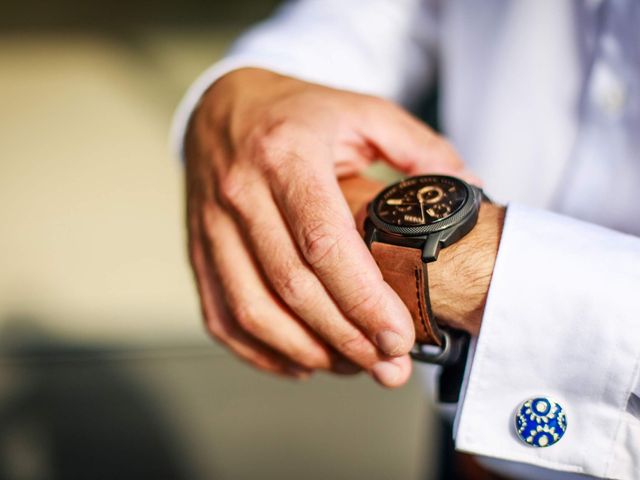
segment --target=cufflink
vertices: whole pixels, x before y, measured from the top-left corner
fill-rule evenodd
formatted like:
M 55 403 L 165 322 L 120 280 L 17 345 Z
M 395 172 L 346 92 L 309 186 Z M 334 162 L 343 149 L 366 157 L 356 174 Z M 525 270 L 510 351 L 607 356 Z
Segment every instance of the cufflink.
M 558 442 L 563 436 L 567 427 L 567 421 L 565 412 L 561 405 L 546 397 L 536 397 L 527 400 L 521 404 L 516 413 L 515 418 L 515 427 L 519 438 L 525 443 L 534 447 L 548 447 Z

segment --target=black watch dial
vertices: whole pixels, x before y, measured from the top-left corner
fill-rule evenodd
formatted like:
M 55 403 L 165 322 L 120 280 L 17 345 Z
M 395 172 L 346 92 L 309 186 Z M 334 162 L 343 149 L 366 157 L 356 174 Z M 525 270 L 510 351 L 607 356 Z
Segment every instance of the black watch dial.
M 457 213 L 465 204 L 469 195 L 469 189 L 465 182 L 453 177 L 434 175 L 412 177 L 391 186 L 380 194 L 373 202 L 373 212 L 383 223 L 399 227 L 417 227 L 428 226 L 446 219 Z

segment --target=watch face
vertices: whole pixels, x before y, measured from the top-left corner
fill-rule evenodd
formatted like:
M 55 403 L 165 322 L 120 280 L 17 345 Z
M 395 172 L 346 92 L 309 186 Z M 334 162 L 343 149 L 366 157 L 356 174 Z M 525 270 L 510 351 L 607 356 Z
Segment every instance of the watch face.
M 412 177 L 391 186 L 380 194 L 374 201 L 373 209 L 378 218 L 387 224 L 402 227 L 414 227 L 427 226 L 443 220 L 453 215 L 461 209 L 468 197 L 468 190 L 465 183 L 453 177 L 433 175 L 427 176 Z

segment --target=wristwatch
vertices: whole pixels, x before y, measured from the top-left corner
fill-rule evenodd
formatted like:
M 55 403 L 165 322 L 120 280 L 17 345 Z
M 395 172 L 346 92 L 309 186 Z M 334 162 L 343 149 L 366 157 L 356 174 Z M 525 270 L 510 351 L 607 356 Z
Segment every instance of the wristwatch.
M 472 230 L 476 223 L 481 202 L 487 199 L 482 190 L 455 177 L 439 175 L 425 175 L 407 178 L 386 188 L 378 194 L 368 206 L 364 227 L 364 238 L 387 283 L 393 288 L 407 306 L 412 316 L 416 334 L 416 343 L 411 353 L 413 359 L 464 370 L 459 364 L 465 360 L 469 336 L 463 332 L 445 328 L 439 325 L 431 309 L 428 281 L 429 264 L 437 261 L 440 249 L 445 248 L 459 240 Z

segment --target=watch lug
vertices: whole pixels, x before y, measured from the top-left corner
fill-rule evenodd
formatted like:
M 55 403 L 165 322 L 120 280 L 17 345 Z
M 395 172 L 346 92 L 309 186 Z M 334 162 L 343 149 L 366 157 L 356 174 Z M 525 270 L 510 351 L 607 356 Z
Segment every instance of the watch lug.
M 456 233 L 456 228 L 452 228 L 442 231 L 439 238 L 441 245 L 445 245 L 445 246 L 456 241 L 457 239 L 455 238 L 457 231 Z
M 431 262 L 437 260 L 437 259 L 442 243 L 443 232 L 437 232 L 427 236 L 427 238 L 423 246 L 422 253 L 422 258 L 423 262 Z
M 377 240 L 376 229 L 372 222 L 367 217 L 364 224 L 364 240 L 368 248 L 370 249 L 373 242 Z

